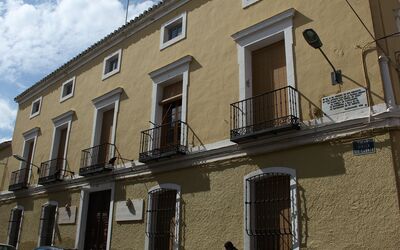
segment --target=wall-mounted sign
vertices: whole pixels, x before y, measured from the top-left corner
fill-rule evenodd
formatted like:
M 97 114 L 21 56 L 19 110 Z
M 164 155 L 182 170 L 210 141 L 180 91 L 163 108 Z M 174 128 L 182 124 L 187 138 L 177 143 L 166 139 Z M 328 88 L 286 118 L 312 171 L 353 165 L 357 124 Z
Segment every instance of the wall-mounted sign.
M 58 212 L 58 223 L 59 225 L 68 224 L 75 224 L 76 215 L 77 207 L 75 206 L 70 206 L 69 208 L 63 207 L 59 207 Z
M 120 201 L 116 203 L 116 221 L 135 221 L 142 220 L 143 218 L 143 208 L 144 200 L 142 199 L 132 200 L 128 199 L 127 201 Z
M 352 90 L 329 96 L 322 98 L 322 109 L 325 114 L 330 115 L 341 113 L 349 111 L 356 110 L 361 108 L 368 107 L 366 89 L 362 88 L 358 88 Z
M 353 141 L 353 154 L 356 155 L 362 155 L 375 153 L 376 151 L 374 143 L 374 141 L 371 137 L 370 139 L 365 139 Z

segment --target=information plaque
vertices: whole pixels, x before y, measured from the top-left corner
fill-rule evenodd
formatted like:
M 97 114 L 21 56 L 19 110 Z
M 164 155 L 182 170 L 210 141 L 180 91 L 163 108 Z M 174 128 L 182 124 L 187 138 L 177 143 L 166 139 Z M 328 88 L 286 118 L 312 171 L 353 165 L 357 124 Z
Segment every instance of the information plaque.
M 341 113 L 349 111 L 356 110 L 361 108 L 368 107 L 368 103 L 367 98 L 366 89 L 362 88 L 358 88 L 346 92 L 342 92 L 338 94 L 325 97 L 322 98 L 322 109 L 325 114 L 330 115 Z
M 375 153 L 376 151 L 374 143 L 374 140 L 371 138 L 367 139 L 365 139 L 353 141 L 353 154 L 356 155 L 362 155 Z

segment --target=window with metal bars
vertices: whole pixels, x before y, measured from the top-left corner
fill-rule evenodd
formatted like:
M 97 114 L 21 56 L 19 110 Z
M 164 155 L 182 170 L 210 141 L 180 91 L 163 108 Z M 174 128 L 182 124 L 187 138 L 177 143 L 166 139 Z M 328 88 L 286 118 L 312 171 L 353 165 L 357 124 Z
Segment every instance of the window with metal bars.
M 246 179 L 246 191 L 245 210 L 246 218 L 246 232 L 250 239 L 250 249 L 258 250 L 259 249 L 279 249 L 281 250 L 292 249 L 293 244 L 292 240 L 293 236 L 292 232 L 291 213 L 291 196 L 290 183 L 291 175 L 283 173 L 263 173 L 258 175 L 250 177 Z
M 147 234 L 149 240 L 148 249 L 151 250 L 169 250 L 176 249 L 174 242 L 176 241 L 177 235 L 177 220 L 178 222 L 177 213 L 177 191 L 178 190 L 162 188 L 160 188 L 149 192 L 149 207 L 147 211 L 148 217 L 148 226 L 146 234 Z
M 53 243 L 53 235 L 55 224 L 57 205 L 53 204 L 48 204 L 44 206 L 43 205 L 40 221 L 40 233 L 39 246 L 51 246 Z
M 11 211 L 9 223 L 8 234 L 8 244 L 13 246 L 16 247 L 18 243 L 20 230 L 22 219 L 23 209 L 18 207 L 11 210 Z

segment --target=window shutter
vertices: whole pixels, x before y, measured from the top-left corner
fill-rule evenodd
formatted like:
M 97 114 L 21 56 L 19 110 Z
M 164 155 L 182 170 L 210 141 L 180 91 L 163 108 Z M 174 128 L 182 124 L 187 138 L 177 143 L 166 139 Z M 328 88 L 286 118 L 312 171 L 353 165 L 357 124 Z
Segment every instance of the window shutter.
M 41 223 L 40 244 L 40 246 L 50 246 L 52 245 L 53 237 L 53 233 L 55 222 L 56 205 L 47 205 L 42 208 Z
M 286 174 L 274 173 L 268 173 L 252 177 L 246 180 L 246 185 L 250 190 L 250 197 L 246 197 L 246 215 L 250 215 L 250 218 L 246 218 L 246 230 L 251 239 L 251 249 L 292 249 L 291 217 L 290 204 L 291 204 L 290 195 L 290 176 Z
M 182 82 L 178 82 L 171 85 L 166 86 L 163 91 L 163 97 L 161 102 L 164 103 L 170 101 L 175 100 L 175 98 L 179 98 L 182 94 Z
M 9 239 L 8 244 L 14 246 L 15 248 L 18 242 L 19 232 L 21 222 L 22 214 L 22 209 L 21 209 L 16 208 L 11 210 L 10 218 L 9 223 Z
M 150 249 L 165 249 L 172 250 L 175 236 L 176 220 L 175 216 L 176 210 L 176 198 L 177 192 L 176 190 L 162 189 L 152 191 L 149 195 L 151 200 L 151 206 L 148 211 L 148 218 L 150 221 L 150 227 L 147 233 L 149 237 Z

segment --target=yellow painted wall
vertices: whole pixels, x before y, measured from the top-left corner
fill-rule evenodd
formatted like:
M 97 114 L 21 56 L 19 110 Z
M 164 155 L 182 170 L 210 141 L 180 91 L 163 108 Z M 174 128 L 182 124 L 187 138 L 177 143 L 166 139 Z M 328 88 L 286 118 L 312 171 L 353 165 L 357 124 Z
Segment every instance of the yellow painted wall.
M 176 171 L 116 182 L 115 202 L 129 199 L 145 199 L 145 211 L 147 207 L 147 190 L 158 184 L 173 183 L 180 185 L 182 193 L 181 234 L 181 249 L 222 249 L 225 242 L 229 240 L 235 243 L 239 250 L 243 248 L 243 177 L 255 170 L 270 167 L 286 167 L 295 169 L 297 173 L 298 205 L 299 224 L 301 240 L 301 248 L 318 249 L 397 249 L 400 242 L 399 206 L 394 173 L 390 138 L 389 133 L 375 137 L 376 153 L 362 156 L 353 156 L 351 138 L 341 142 L 332 142 L 300 147 L 274 153 L 222 161 Z M 40 206 L 48 200 L 58 201 L 61 207 L 70 200 L 72 206 L 79 206 L 79 192 L 76 190 L 32 198 L 17 201 L 26 209 L 23 225 L 22 249 L 29 249 L 37 243 L 40 211 Z M 145 221 L 116 223 L 114 214 L 111 249 L 144 249 Z M 76 226 L 60 226 L 56 244 L 65 247 L 73 247 L 76 230 Z M 16 205 L 12 202 L 8 204 L 2 203 L 0 207 L 0 224 L 7 223 L 10 209 Z M 6 229 L 0 226 L 0 242 L 6 238 Z
M 33 197 L 23 198 L 19 198 L 10 202 L 0 204 L 0 243 L 7 243 L 7 238 L 8 222 L 11 209 L 18 205 L 22 206 L 24 208 L 24 212 L 20 237 L 19 246 L 19 250 L 31 250 L 38 246 L 39 233 L 41 210 L 42 206 L 49 201 L 56 201 L 60 207 L 64 207 L 68 203 L 79 207 L 80 192 L 70 190 L 67 192 L 52 193 L 44 195 L 38 195 Z M 57 225 L 56 228 L 54 241 L 56 245 L 61 245 L 67 248 L 74 248 L 76 232 L 76 225 Z
M 10 145 L 2 149 L 0 149 L 0 191 L 3 190 L 7 190 L 8 188 L 10 178 L 11 170 L 11 169 L 15 169 L 9 165 L 12 157 L 12 146 Z
M 379 39 L 390 35 L 400 31 L 397 29 L 395 21 L 395 12 L 393 11 L 400 9 L 400 2 L 397 0 L 370 0 L 372 17 L 374 22 L 374 33 L 375 39 Z M 389 64 L 392 81 L 394 90 L 396 95 L 397 103 L 399 103 L 400 97 L 400 35 L 389 37 L 378 41 L 377 44 L 373 43 L 370 47 L 377 48 L 380 55 L 386 55 L 390 60 Z
M 38 139 L 34 161 L 37 165 L 49 159 L 53 129 L 52 118 L 72 109 L 76 111 L 76 116 L 72 124 L 72 131 L 69 144 L 68 157 L 69 164 L 76 173 L 78 168 L 82 149 L 90 147 L 94 109 L 91 100 L 117 87 L 124 87 L 118 120 L 116 144 L 123 157 L 137 159 L 139 150 L 140 131 L 149 128 L 151 105 L 152 82 L 148 73 L 187 55 L 193 56 L 194 60 L 191 65 L 188 99 L 188 123 L 205 144 L 229 138 L 229 104 L 238 101 L 239 92 L 237 54 L 236 44 L 230 35 L 290 8 L 295 8 L 297 12 L 294 21 L 294 44 L 296 84 L 301 94 L 301 114 L 303 121 L 314 117 L 314 110 L 319 109 L 321 97 L 366 85 L 361 64 L 361 51 L 356 47 L 370 41 L 370 37 L 344 2 L 340 0 L 325 1 L 319 0 L 311 2 L 294 0 L 282 1 L 262 0 L 246 9 L 242 9 L 241 0 L 197 0 L 191 1 L 172 13 L 162 18 L 123 42 L 118 46 L 106 52 L 75 72 L 64 72 L 65 78 L 43 91 L 43 103 L 41 114 L 33 119 L 29 119 L 31 103 L 37 96 L 19 106 L 14 135 L 14 152 L 21 154 L 23 143 L 22 133 L 36 126 L 41 128 L 41 134 Z M 161 24 L 184 11 L 188 12 L 187 38 L 172 46 L 160 51 L 159 46 Z M 320 53 L 307 45 L 302 36 L 302 31 L 307 28 L 314 28 L 319 34 L 324 44 L 323 49 L 336 67 L 342 70 L 345 76 L 343 86 L 332 86 L 330 82 L 331 69 Z M 366 58 L 372 97 L 372 104 L 382 103 L 383 95 L 376 52 L 372 51 Z M 101 80 L 103 58 L 122 47 L 122 59 L 121 72 L 104 81 Z M 59 104 L 61 83 L 76 74 L 75 96 L 71 99 Z M 368 27 L 372 29 L 370 8 L 368 1 L 354 0 L 352 2 Z M 34 174 L 31 181 L 36 184 L 38 177 Z M 10 165 L 19 166 L 13 159 Z

